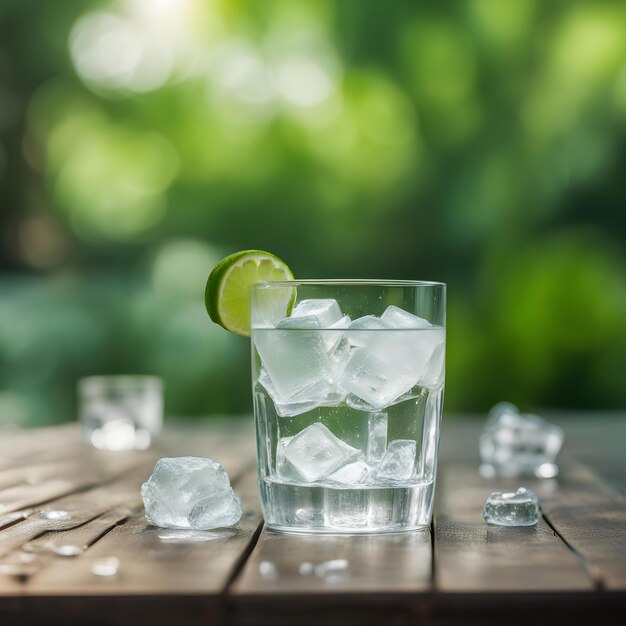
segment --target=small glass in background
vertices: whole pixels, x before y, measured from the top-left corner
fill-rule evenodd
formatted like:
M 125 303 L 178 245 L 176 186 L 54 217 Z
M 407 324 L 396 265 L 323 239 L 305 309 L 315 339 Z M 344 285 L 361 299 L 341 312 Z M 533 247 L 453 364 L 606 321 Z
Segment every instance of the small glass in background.
M 95 376 L 82 379 L 78 382 L 79 412 L 85 441 L 97 448 L 117 451 L 149 448 L 162 428 L 163 418 L 163 399 L 162 382 L 160 378 L 151 376 L 128 376 Z

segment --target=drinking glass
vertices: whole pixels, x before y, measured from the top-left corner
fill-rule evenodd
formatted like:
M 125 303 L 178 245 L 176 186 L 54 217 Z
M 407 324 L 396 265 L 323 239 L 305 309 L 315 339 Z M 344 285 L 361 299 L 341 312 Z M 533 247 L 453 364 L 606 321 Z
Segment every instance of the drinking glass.
M 273 530 L 309 533 L 369 533 L 411 530 L 428 526 L 431 519 L 444 388 L 445 354 L 445 284 L 432 282 L 361 280 L 306 280 L 256 283 L 252 289 L 251 328 L 252 350 L 252 379 L 260 493 L 266 525 Z
M 163 419 L 163 405 L 162 382 L 160 378 L 151 376 L 126 376 L 94 376 L 81 379 L 78 384 L 80 420 L 82 424 L 84 440 L 96 448 L 112 450 L 147 449 L 161 430 Z

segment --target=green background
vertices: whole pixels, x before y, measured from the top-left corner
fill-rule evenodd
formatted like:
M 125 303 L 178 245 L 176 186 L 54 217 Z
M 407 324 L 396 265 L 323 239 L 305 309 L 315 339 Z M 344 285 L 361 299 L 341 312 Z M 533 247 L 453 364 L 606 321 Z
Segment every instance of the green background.
M 626 402 L 626 192 L 626 6 L 623 1 L 501 1 L 438 2 L 346 0 L 337 1 L 81 0 L 2 0 L 0 12 L 0 423 L 35 424 L 75 419 L 75 382 L 82 375 L 101 373 L 155 373 L 165 378 L 167 414 L 189 416 L 250 413 L 248 342 L 210 323 L 203 307 L 203 287 L 211 267 L 224 255 L 245 248 L 269 249 L 286 260 L 298 278 L 424 278 L 448 283 L 447 411 L 484 411 L 503 398 L 526 408 L 622 409 Z

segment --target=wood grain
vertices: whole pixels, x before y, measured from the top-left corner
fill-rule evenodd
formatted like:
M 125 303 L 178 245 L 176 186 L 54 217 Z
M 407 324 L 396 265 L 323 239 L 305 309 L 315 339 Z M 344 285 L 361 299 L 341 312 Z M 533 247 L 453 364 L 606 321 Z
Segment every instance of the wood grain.
M 576 556 L 541 518 L 537 526 L 512 528 L 486 524 L 481 516 L 484 502 L 491 491 L 500 490 L 511 491 L 513 483 L 498 483 L 481 479 L 475 467 L 449 464 L 441 468 L 434 517 L 435 539 L 435 574 L 436 586 L 439 591 L 459 593 L 530 592 L 594 590 L 594 582 Z
M 571 440 L 557 480 L 506 481 L 482 479 L 477 472 L 477 424 L 448 425 L 444 438 L 444 460 L 440 470 L 433 538 L 428 532 L 372 536 L 297 536 L 262 531 L 254 468 L 254 434 L 251 422 L 239 424 L 219 422 L 167 428 L 153 451 L 117 453 L 94 450 L 80 443 L 78 425 L 31 431 L 1 431 L 0 444 L 0 542 L 0 615 L 6 623 L 124 625 L 149 623 L 153 626 L 209 624 L 230 625 L 365 625 L 466 624 L 521 626 L 531 618 L 536 625 L 597 620 L 604 625 L 623 624 L 626 611 L 624 541 L 624 501 L 618 492 L 626 482 L 620 473 L 619 444 L 613 441 L 610 463 L 598 463 L 598 468 L 610 467 L 613 490 L 601 475 L 577 463 L 576 453 L 585 450 L 587 461 L 603 457 L 602 442 L 611 437 L 611 428 L 588 442 Z M 185 455 L 210 457 L 225 465 L 246 512 L 238 527 L 202 533 L 152 528 L 145 523 L 138 490 L 159 457 Z M 482 503 L 491 490 L 512 490 L 523 483 L 539 495 L 545 517 L 536 528 L 507 528 L 488 526 L 482 519 Z M 91 569 L 99 558 L 117 556 L 121 564 L 116 576 L 96 576 Z M 71 512 L 71 521 L 47 521 L 38 516 L 43 509 L 63 509 Z M 80 545 L 85 553 L 72 559 L 56 555 L 50 547 Z M 18 510 L 26 506 L 32 509 L 27 517 Z
M 409 593 L 431 590 L 431 537 L 429 529 L 419 532 L 384 535 L 343 536 L 297 535 L 281 534 L 264 529 L 252 554 L 231 591 L 234 595 L 277 594 L 324 594 L 386 592 Z
M 542 497 L 541 502 L 542 510 L 550 524 L 567 543 L 584 559 L 597 582 L 600 586 L 609 590 L 626 591 L 626 500 L 611 488 L 589 468 L 581 465 L 570 467 L 564 467 L 558 479 L 558 488 L 551 490 Z

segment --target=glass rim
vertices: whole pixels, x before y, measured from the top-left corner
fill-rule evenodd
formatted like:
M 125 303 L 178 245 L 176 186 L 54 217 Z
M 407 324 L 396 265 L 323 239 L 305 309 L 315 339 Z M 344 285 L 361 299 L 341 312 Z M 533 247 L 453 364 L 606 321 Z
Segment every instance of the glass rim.
M 122 375 L 93 375 L 80 378 L 77 382 L 79 391 L 88 393 L 94 391 L 109 389 L 122 389 L 155 388 L 161 389 L 163 386 L 163 380 L 160 376 L 148 375 L 120 374 Z
M 389 287 L 433 287 L 446 288 L 446 283 L 433 281 L 409 280 L 377 279 L 293 279 L 291 280 L 263 281 L 256 282 L 252 286 L 254 289 L 259 288 L 284 287 L 303 285 L 337 286 L 366 286 Z

